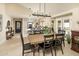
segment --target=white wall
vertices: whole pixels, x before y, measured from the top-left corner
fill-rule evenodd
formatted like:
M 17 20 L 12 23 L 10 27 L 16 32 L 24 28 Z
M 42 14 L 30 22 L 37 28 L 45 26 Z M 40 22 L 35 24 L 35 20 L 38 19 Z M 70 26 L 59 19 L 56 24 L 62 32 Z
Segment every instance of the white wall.
M 22 21 L 22 29 L 23 37 L 27 37 L 28 36 L 27 29 L 27 22 L 28 18 L 23 18 Z
M 6 38 L 6 34 L 5 36 L 6 32 L 6 25 L 8 20 L 10 20 L 10 18 L 5 12 L 5 4 L 0 4 L 0 16 L 1 14 L 3 18 L 2 21 L 2 31 L 0 33 L 0 44 L 4 42 L 5 42 Z
M 25 37 L 27 36 L 27 28 L 26 28 L 27 27 L 26 24 L 27 24 L 27 17 L 29 17 L 31 14 L 32 13 L 32 10 L 29 9 L 22 6 L 21 6 L 17 4 L 6 4 L 6 12 L 8 15 L 11 16 L 12 18 L 22 18 L 22 22 L 23 22 L 22 27 L 24 28 L 22 29 L 23 35 Z M 15 30 L 15 24 L 13 24 L 13 26 Z M 14 23 L 14 21 L 13 22 Z M 13 19 L 12 20 L 13 20 Z
M 31 14 L 31 10 L 28 9 L 21 6 L 17 4 L 0 4 L 0 15 L 4 16 L 3 17 L 2 22 L 2 31 L 0 33 L 0 44 L 4 42 L 6 42 L 6 31 L 7 21 L 10 20 L 10 22 L 13 17 L 16 18 L 14 17 L 18 18 L 20 17 L 21 18 L 26 18 Z M 25 25 L 24 24 L 24 26 L 25 26 Z M 26 29 L 25 28 L 25 30 L 26 30 Z
M 8 3 L 5 4 L 6 12 L 9 16 L 16 17 L 25 18 L 29 16 L 30 14 L 31 16 L 32 11 L 33 10 L 31 10 L 19 5 L 20 4 L 10 3 L 6 4 Z
M 72 22 L 71 26 L 72 24 L 72 28 L 70 29 L 74 30 L 79 31 L 79 24 L 76 23 L 79 21 L 79 8 L 75 8 L 73 11 L 73 13 L 72 20 L 73 18 Z
M 2 31 L 0 33 L 0 42 L 4 42 L 3 38 L 4 39 L 5 39 L 4 34 L 5 34 L 3 24 L 4 24 L 5 16 L 4 18 L 5 12 L 4 8 L 5 10 L 4 5 L 5 4 L 0 4 L 0 15 L 4 16 L 3 17 L 2 24 Z

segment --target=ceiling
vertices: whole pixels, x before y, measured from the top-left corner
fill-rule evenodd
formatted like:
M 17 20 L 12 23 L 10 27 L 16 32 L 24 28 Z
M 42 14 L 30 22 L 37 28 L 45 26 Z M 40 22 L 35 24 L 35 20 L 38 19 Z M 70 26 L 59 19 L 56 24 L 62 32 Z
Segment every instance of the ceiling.
M 74 8 L 79 7 L 79 3 L 46 3 L 45 6 L 46 4 L 46 9 L 45 7 L 46 13 L 50 13 L 52 15 L 57 14 L 62 12 L 67 11 Z M 38 3 L 20 3 L 20 5 L 26 7 L 26 8 L 30 8 L 33 12 L 37 12 L 35 11 L 39 10 L 39 6 L 40 4 Z M 44 5 L 45 4 L 41 3 L 41 9 L 42 13 L 44 10 Z

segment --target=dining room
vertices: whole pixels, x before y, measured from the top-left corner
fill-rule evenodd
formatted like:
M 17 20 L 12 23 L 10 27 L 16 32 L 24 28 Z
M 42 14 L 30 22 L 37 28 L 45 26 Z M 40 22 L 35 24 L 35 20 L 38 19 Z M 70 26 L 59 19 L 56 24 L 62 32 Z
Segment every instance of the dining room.
M 20 3 L 12 4 L 6 3 L 8 4 L 0 4 L 0 6 L 2 6 L 6 7 L 4 8 L 6 9 L 2 8 L 7 12 L 3 14 L 6 14 L 5 18 L 3 20 L 3 24 L 1 23 L 4 27 L 3 26 L 4 30 L 3 29 L 1 33 L 0 31 L 0 40 L 3 40 L 4 38 L 4 42 L 1 44 L 0 45 L 0 55 L 2 56 L 6 55 L 4 56 L 79 56 L 79 27 L 78 28 L 79 24 L 79 20 L 77 19 L 79 19 L 78 15 L 79 11 L 79 4 L 75 3 L 71 4 L 72 3 Z M 6 18 L 6 23 L 5 21 Z M 2 35 L 3 32 L 3 37 Z M 7 27 L 6 25 L 7 23 Z M 2 9 L 1 7 L 0 8 Z

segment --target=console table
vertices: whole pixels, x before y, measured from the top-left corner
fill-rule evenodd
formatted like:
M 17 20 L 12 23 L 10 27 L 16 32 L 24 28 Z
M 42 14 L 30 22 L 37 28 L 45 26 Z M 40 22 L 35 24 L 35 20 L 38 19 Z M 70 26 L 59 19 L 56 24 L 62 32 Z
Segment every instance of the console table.
M 13 37 L 11 36 L 14 36 L 14 30 L 10 31 L 6 31 L 6 39 L 8 40 Z

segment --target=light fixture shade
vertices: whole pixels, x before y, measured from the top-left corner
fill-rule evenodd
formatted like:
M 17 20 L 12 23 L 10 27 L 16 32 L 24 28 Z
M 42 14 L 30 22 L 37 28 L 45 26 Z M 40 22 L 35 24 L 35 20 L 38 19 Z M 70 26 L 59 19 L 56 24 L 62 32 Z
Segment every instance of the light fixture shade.
M 43 5 L 39 4 L 39 10 L 36 11 L 38 12 L 35 12 L 31 15 L 35 16 L 46 17 L 52 17 L 48 14 L 46 14 L 45 10 L 46 12 L 45 8 L 46 10 L 46 5 L 45 4 Z M 41 11 L 41 6 L 45 7 L 44 8 L 44 12 Z
M 34 13 L 31 15 L 36 16 L 47 17 L 52 17 L 50 15 L 46 14 L 38 14 Z

